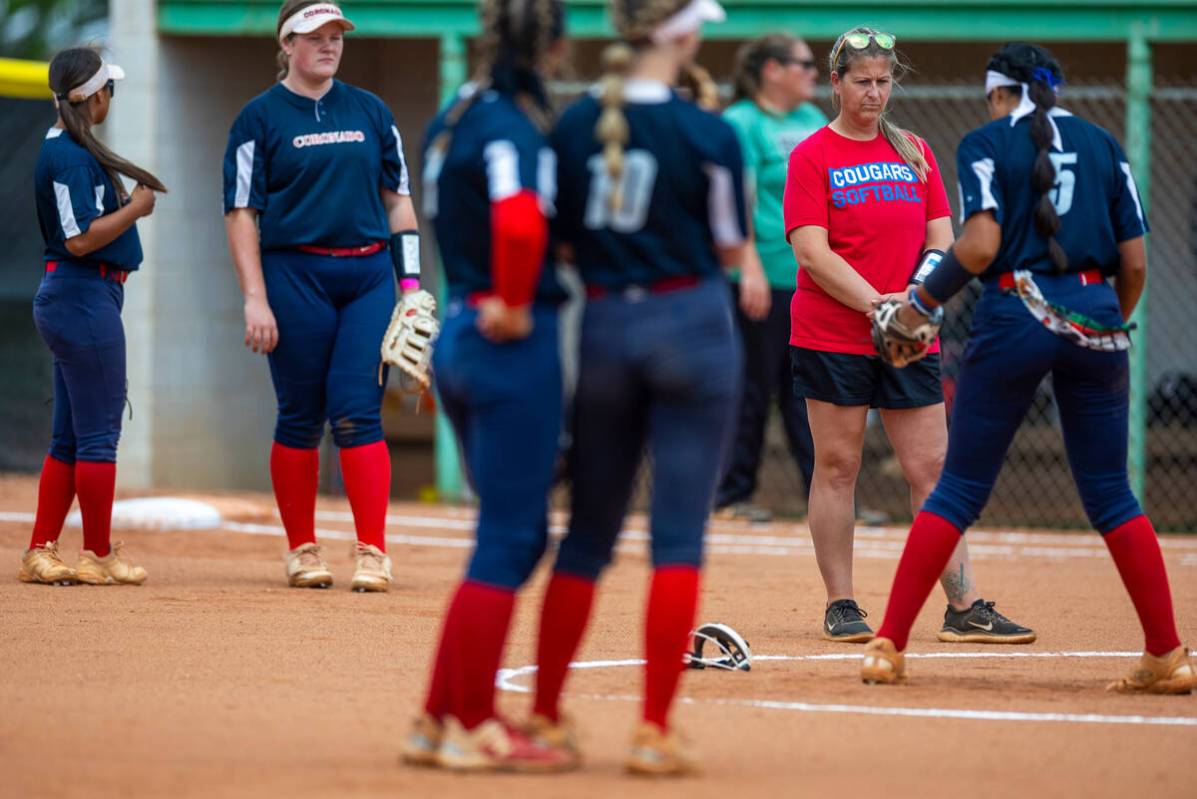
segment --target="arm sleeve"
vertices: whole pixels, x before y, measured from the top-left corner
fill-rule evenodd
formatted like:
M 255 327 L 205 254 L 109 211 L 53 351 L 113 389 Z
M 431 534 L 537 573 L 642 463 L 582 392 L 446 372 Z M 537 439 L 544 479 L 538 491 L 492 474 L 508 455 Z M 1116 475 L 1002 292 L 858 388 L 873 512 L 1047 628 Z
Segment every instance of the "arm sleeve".
M 1112 141 L 1115 164 L 1114 187 L 1110 209 L 1111 222 L 1115 235 L 1115 240 L 1119 243 L 1145 235 L 1150 229 L 1143 211 L 1140 198 L 1129 162 L 1122 149 L 1116 141 Z
M 509 306 L 522 306 L 531 301 L 543 267 L 548 240 L 548 224 L 539 192 L 541 181 L 539 174 L 542 170 L 541 143 L 536 135 L 520 135 L 514 130 L 511 138 L 491 140 L 484 149 L 491 213 L 491 270 L 495 292 Z
M 97 183 L 94 173 L 89 167 L 80 165 L 59 170 L 53 177 L 53 186 L 59 221 L 64 241 L 84 233 L 89 229 L 91 222 L 103 214 L 103 198 L 104 186 Z
M 382 166 L 381 187 L 402 195 L 411 195 L 409 170 L 403 150 L 403 142 L 401 134 L 390 111 L 385 105 L 381 105 L 381 135 L 382 145 L 381 162 Z
M 801 145 L 790 154 L 783 200 L 783 214 L 786 240 L 794 229 L 804 226 L 815 225 L 829 229 L 828 190 L 825 170 L 812 159 L 812 149 Z
M 1003 211 L 999 201 L 1000 193 L 996 166 L 997 162 L 996 149 L 993 141 L 977 129 L 965 136 L 957 150 L 957 169 L 961 206 L 961 225 L 973 214 L 987 210 L 992 211 L 997 221 L 1001 224 Z
M 225 214 L 236 208 L 252 208 L 262 211 L 266 209 L 265 138 L 260 116 L 247 106 L 236 119 L 230 132 L 224 160 L 223 172 L 224 190 L 224 210 Z
M 920 145 L 928 165 L 926 207 L 926 219 L 929 221 L 951 215 L 951 210 L 944 185 L 941 172 L 934 154 L 931 149 L 925 142 L 920 140 Z
M 745 171 L 740 143 L 731 126 L 716 117 L 711 118 L 717 125 L 713 139 L 717 146 L 714 152 L 704 161 L 703 166 L 708 178 L 708 222 L 715 245 L 723 247 L 735 247 L 747 241 L 747 213 L 745 187 Z

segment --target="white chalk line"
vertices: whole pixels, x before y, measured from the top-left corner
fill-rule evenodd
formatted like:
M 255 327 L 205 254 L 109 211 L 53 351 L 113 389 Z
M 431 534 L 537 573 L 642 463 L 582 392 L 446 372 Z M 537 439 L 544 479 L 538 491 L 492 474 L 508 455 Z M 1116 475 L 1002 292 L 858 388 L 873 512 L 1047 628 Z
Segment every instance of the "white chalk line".
M 682 704 L 744 707 L 812 713 L 828 713 L 985 721 L 1006 721 L 1040 723 L 1102 724 L 1197 727 L 1197 717 L 1093 714 L 1089 713 L 1054 713 L 1030 711 L 1007 711 L 922 707 L 898 707 L 753 699 L 700 699 L 681 696 L 678 700 Z M 1132 658 L 1140 656 L 1138 652 L 1075 651 L 1071 652 L 965 652 L 909 653 L 905 656 L 910 659 L 1054 658 Z M 536 665 L 500 670 L 496 678 L 496 688 L 515 693 L 530 693 L 531 689 L 514 680 L 536 672 Z M 822 655 L 759 655 L 752 659 L 759 661 L 830 661 L 859 660 L 863 655 L 837 653 Z M 624 659 L 574 662 L 569 668 L 581 670 L 641 666 L 646 662 L 642 659 Z M 639 702 L 642 697 L 617 694 L 570 694 L 580 699 L 608 701 Z
M 1051 560 L 1107 558 L 1106 548 L 1083 545 L 1079 539 L 1045 534 L 999 533 L 969 532 L 970 552 L 978 560 L 999 559 L 1009 560 L 1025 557 Z M 815 552 L 810 537 L 721 533 L 712 532 L 707 535 L 707 549 L 712 554 L 758 555 L 776 557 L 812 556 Z M 390 514 L 385 518 L 389 525 L 421 529 L 472 532 L 476 523 L 475 518 L 451 518 Z M 897 560 L 904 546 L 905 534 L 894 540 L 856 540 L 854 549 L 856 556 L 868 559 Z M 386 540 L 395 544 L 461 549 L 472 549 L 472 539 L 408 534 L 388 534 Z M 650 536 L 646 530 L 629 528 L 622 531 L 617 551 L 644 555 Z M 226 521 L 219 529 L 231 532 L 280 536 L 286 534 L 281 526 Z M 317 511 L 316 518 L 323 521 L 352 522 L 352 514 L 344 511 Z M 985 544 L 982 540 L 1051 541 L 1057 546 L 1022 546 Z M 347 531 L 324 528 L 317 530 L 317 534 L 332 540 L 353 540 L 354 536 Z M 0 521 L 33 522 L 33 514 L 21 512 L 0 512 Z M 1197 547 L 1197 542 L 1163 539 L 1160 544 L 1166 549 L 1192 546 Z M 1182 566 L 1197 566 L 1197 554 L 1184 554 L 1178 563 Z M 887 528 L 864 528 L 865 531 L 894 533 Z M 550 530 L 557 535 L 564 534 L 565 528 L 558 525 Z

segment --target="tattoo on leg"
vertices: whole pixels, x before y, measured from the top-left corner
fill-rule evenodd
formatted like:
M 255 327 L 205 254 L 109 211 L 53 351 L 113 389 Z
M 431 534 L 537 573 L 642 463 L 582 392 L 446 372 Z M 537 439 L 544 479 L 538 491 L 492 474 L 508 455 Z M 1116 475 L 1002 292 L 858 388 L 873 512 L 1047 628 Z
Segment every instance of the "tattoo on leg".
M 943 586 L 949 601 L 959 604 L 970 590 L 971 586 L 965 575 L 965 566 L 961 562 L 958 576 L 954 574 L 945 575 L 942 579 Z

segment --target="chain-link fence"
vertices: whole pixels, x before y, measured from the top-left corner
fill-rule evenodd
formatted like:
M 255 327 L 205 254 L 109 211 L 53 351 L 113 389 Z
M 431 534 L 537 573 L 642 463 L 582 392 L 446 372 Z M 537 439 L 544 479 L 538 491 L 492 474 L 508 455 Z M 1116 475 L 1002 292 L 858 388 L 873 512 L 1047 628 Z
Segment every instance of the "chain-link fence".
M 1147 319 L 1134 344 L 1146 352 L 1148 409 L 1145 505 L 1158 527 L 1167 530 L 1197 530 L 1197 353 L 1186 318 L 1197 299 L 1197 139 L 1197 85 L 1159 87 L 1152 97 L 1152 171 L 1150 191 L 1150 289 Z M 1088 527 L 1069 472 L 1049 377 L 1012 444 L 982 524 Z M 895 121 L 924 136 L 938 157 L 954 212 L 958 216 L 954 152 L 963 134 L 988 120 L 976 85 L 909 86 L 896 95 L 893 105 Z M 860 508 L 871 516 L 899 520 L 910 519 L 908 490 L 879 420 L 870 419 L 857 495 Z M 805 509 L 800 479 L 786 447 L 779 419 L 771 419 L 755 503 L 782 514 L 801 514 Z M 1125 91 L 1122 86 L 1070 85 L 1063 94 L 1062 105 L 1124 139 Z M 979 286 L 976 282 L 951 303 L 942 338 L 943 383 L 949 406 Z M 829 104 L 821 97 L 820 104 L 830 113 Z
M 1197 307 L 1197 93 L 1197 84 L 1159 86 L 1152 97 L 1152 173 L 1150 189 L 1150 291 L 1145 324 L 1134 336 L 1135 348 L 1146 352 L 1148 409 L 1144 505 L 1158 527 L 1164 530 L 1197 530 L 1197 350 L 1186 324 L 1187 309 Z M 981 524 L 1085 528 L 1089 526 L 1073 484 L 1048 377 L 1041 388 L 1006 457 L 1006 463 L 983 517 Z M 955 164 L 955 148 L 964 134 L 988 121 L 984 102 L 975 83 L 909 85 L 898 90 L 891 104 L 896 122 L 926 138 L 940 164 L 959 233 Z M 879 521 L 910 520 L 909 491 L 876 413 L 870 415 L 856 499 L 862 516 Z M 806 513 L 805 491 L 787 445 L 778 413 L 772 410 L 753 504 L 787 517 Z M 1060 105 L 1105 128 L 1125 142 L 1125 87 L 1078 83 L 1067 86 Z M 942 338 L 943 385 L 949 410 L 980 284 L 975 282 L 950 303 Z M 636 497 L 636 506 L 645 508 L 650 488 L 646 467 Z M 832 117 L 828 91 L 824 86 L 815 102 Z M 580 90 L 581 83 L 557 84 L 562 99 Z

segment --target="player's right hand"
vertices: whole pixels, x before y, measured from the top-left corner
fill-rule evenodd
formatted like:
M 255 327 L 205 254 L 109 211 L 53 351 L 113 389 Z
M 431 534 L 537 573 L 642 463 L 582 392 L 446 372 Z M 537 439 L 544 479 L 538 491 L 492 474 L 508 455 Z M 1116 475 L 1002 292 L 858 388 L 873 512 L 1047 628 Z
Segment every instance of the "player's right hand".
M 496 343 L 501 343 L 526 338 L 532 333 L 533 322 L 529 306 L 510 307 L 499 297 L 490 297 L 480 303 L 476 325 L 484 337 Z
M 139 183 L 132 191 L 129 204 L 133 206 L 138 217 L 142 217 L 149 216 L 153 212 L 156 201 L 156 196 L 153 190 Z
M 252 298 L 246 300 L 244 308 L 246 325 L 245 338 L 245 345 L 256 353 L 271 353 L 278 344 L 278 330 L 276 320 L 266 299 Z

